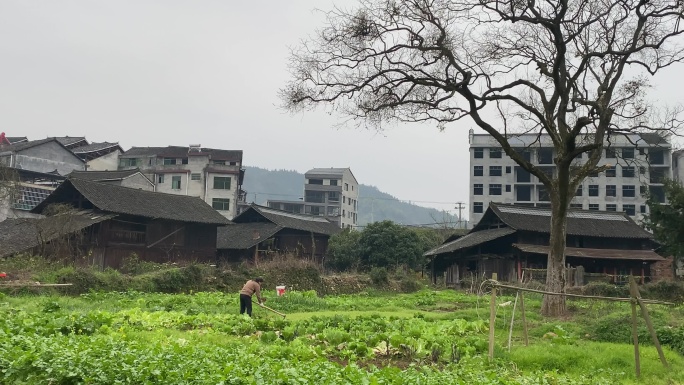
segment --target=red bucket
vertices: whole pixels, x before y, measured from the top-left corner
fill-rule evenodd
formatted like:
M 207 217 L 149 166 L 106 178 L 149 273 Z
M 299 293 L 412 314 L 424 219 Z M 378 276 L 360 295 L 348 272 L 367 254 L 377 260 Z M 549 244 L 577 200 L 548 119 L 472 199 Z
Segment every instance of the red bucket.
M 282 296 L 284 295 L 286 290 L 286 286 L 276 286 L 277 297 L 278 296 Z

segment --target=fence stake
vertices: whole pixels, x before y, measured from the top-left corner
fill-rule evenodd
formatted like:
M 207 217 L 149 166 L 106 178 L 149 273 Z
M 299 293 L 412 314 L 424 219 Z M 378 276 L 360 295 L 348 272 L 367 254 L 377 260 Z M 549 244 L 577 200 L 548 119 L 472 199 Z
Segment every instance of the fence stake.
M 496 311 L 496 286 L 492 285 L 491 293 L 490 308 L 490 313 L 489 336 L 489 359 L 492 360 L 494 356 L 494 346 Z M 497 282 L 497 273 L 492 273 L 492 280 Z
M 637 310 L 636 312 L 637 294 L 634 285 L 631 284 L 635 280 L 630 274 L 630 294 L 633 299 L 631 303 L 632 319 L 632 335 L 634 347 L 635 362 L 635 366 L 636 378 L 640 377 L 640 358 L 638 337 L 637 324 Z
M 634 290 L 636 296 L 636 300 L 641 308 L 642 316 L 643 316 L 652 339 L 655 346 L 659 355 L 660 359 L 662 363 L 665 367 L 669 367 L 658 339 L 649 314 L 647 308 L 642 300 L 637 286 L 633 276 L 630 275 L 630 290 Z
M 511 342 L 513 330 L 515 313 L 516 307 L 520 293 L 519 290 L 516 294 L 516 296 L 513 308 L 511 317 L 509 333 L 508 340 L 508 350 L 510 353 L 511 346 Z

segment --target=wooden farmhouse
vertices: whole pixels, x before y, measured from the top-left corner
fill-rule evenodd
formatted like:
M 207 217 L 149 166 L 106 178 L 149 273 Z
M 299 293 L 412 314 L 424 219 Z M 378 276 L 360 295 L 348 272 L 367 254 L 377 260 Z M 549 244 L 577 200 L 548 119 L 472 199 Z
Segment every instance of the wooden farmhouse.
M 459 285 L 464 280 L 480 280 L 491 277 L 492 273 L 497 273 L 499 280 L 520 281 L 525 271 L 525 282 L 529 279 L 544 280 L 549 244 L 551 213 L 550 208 L 537 208 L 491 203 L 478 224 L 466 235 L 454 240 L 450 240 L 426 253 L 433 280 L 443 276 L 448 285 Z M 568 285 L 582 285 L 592 280 L 604 280 L 615 283 L 623 283 L 630 274 L 636 276 L 642 283 L 654 279 L 657 275 L 653 265 L 667 261 L 653 250 L 658 246 L 651 234 L 643 229 L 623 212 L 589 211 L 571 209 L 568 215 L 566 261 L 568 272 L 566 279 Z

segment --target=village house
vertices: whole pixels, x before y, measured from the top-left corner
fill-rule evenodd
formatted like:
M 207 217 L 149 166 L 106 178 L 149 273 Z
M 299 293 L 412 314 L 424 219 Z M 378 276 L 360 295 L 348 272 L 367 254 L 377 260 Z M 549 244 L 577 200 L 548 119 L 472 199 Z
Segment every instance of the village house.
M 291 254 L 321 262 L 327 253 L 328 241 L 331 236 L 341 231 L 337 224 L 324 217 L 291 213 L 253 204 L 233 219 L 234 225 L 219 228 L 217 245 L 220 262 L 237 262 L 245 260 L 252 260 L 256 262 L 261 258 L 275 254 Z
M 0 249 L 15 252 L 35 249 L 50 250 L 49 244 L 61 244 L 58 240 L 70 239 L 71 250 L 78 250 L 79 255 L 86 256 L 91 264 L 104 268 L 109 267 L 118 268 L 125 258 L 135 253 L 142 260 L 160 262 L 197 261 L 214 263 L 216 259 L 217 228 L 231 223 L 199 198 L 169 194 L 158 193 L 111 184 L 84 180 L 73 177 L 66 180 L 49 196 L 31 211 L 37 214 L 53 214 L 44 219 L 15 219 L 1 223 L 3 235 L 0 239 Z M 35 228 L 34 232 L 26 231 L 27 226 Z
M 425 253 L 428 260 L 433 280 L 443 276 L 448 285 L 458 285 L 464 280 L 480 280 L 491 277 L 492 273 L 496 273 L 501 281 L 521 281 L 525 272 L 525 282 L 529 279 L 544 280 L 549 244 L 551 210 L 547 208 L 538 208 L 490 203 L 481 220 L 467 235 L 447 242 Z M 658 246 L 652 235 L 637 225 L 629 215 L 619 212 L 594 211 L 571 209 L 568 213 L 566 263 L 569 268 L 566 281 L 568 285 L 580 286 L 592 280 L 603 280 L 615 283 L 624 283 L 628 275 L 634 275 L 643 283 L 671 273 L 671 267 L 667 267 L 667 260 L 653 251 Z
M 87 180 L 91 181 L 117 185 L 125 187 L 139 189 L 147 191 L 154 191 L 154 183 L 148 178 L 138 169 L 129 169 L 131 170 L 107 171 L 74 171 L 67 177 L 72 178 Z

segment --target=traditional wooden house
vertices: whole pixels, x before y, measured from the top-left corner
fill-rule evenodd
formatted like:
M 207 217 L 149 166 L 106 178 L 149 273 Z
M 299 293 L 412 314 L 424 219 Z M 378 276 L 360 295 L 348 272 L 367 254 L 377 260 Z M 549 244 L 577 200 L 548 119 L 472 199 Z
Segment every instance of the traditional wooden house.
M 525 270 L 527 278 L 539 278 L 545 275 L 549 245 L 551 212 L 549 208 L 537 208 L 491 203 L 480 222 L 466 235 L 455 240 L 449 241 L 425 253 L 434 281 L 439 276 L 444 276 L 447 284 L 454 285 L 465 279 L 476 279 L 488 278 L 496 272 L 500 280 L 517 281 L 521 279 Z M 588 211 L 571 209 L 568 215 L 567 232 L 566 264 L 572 269 L 577 268 L 585 274 L 568 274 L 569 284 L 580 285 L 593 278 L 609 280 L 619 284 L 630 274 L 640 277 L 643 283 L 651 278 L 651 264 L 666 260 L 653 250 L 657 246 L 651 234 L 644 230 L 627 215 L 620 212 Z
M 82 216 L 85 209 L 88 220 L 80 217 L 76 231 L 81 231 L 80 248 L 83 253 L 89 255 L 96 266 L 118 268 L 124 258 L 134 253 L 142 260 L 165 262 L 186 260 L 216 262 L 217 227 L 232 223 L 199 198 L 160 193 L 74 178 L 69 178 L 31 212 L 48 215 L 55 204 L 61 204 L 60 211 L 67 211 L 59 217 L 63 222 L 76 215 Z M 71 236 L 70 227 L 64 227 L 64 236 Z M 49 217 L 44 220 L 56 221 Z M 35 247 L 27 243 L 28 248 Z
M 342 231 L 337 225 L 324 217 L 310 215 L 296 214 L 253 204 L 233 219 L 234 225 L 219 228 L 217 245 L 220 260 L 226 262 L 235 262 L 247 259 L 252 259 L 256 261 L 270 254 L 283 254 L 287 253 L 322 261 L 327 251 L 330 236 Z

